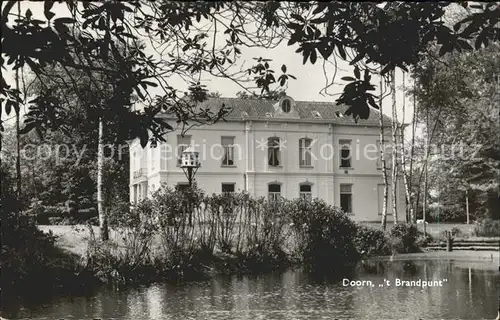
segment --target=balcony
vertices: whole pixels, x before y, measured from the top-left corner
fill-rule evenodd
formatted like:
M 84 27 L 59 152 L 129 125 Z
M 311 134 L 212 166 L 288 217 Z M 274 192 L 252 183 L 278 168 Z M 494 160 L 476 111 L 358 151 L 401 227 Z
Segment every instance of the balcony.
M 146 178 L 146 174 L 147 172 L 146 168 L 141 168 L 139 169 L 134 171 L 133 174 L 133 179 L 136 180 L 140 179 L 143 180 L 141 178 L 145 179 Z

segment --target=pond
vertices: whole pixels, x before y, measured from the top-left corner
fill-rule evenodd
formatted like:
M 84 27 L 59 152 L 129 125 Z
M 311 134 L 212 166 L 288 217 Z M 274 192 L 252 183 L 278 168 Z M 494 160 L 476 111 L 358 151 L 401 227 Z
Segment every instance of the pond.
M 220 276 L 206 281 L 177 284 L 156 284 L 119 291 L 104 287 L 88 296 L 54 298 L 49 302 L 35 306 L 18 308 L 6 316 L 11 319 L 212 319 L 383 319 L 495 319 L 498 310 L 500 277 L 493 262 L 486 261 L 478 263 L 448 260 L 371 261 L 363 261 L 345 277 L 320 279 L 300 270 L 294 270 L 273 274 L 236 277 Z M 355 286 L 345 285 L 348 280 L 354 281 Z

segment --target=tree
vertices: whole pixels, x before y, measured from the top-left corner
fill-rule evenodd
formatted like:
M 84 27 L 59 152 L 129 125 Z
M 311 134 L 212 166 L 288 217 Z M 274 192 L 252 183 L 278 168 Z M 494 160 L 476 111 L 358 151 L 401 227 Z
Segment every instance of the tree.
M 393 69 L 391 76 L 390 84 L 391 96 L 392 103 L 391 108 L 392 115 L 391 120 L 391 140 L 392 144 L 391 153 L 391 164 L 392 162 L 391 171 L 391 198 L 392 202 L 391 204 L 393 212 L 394 222 L 396 225 L 398 222 L 397 193 L 397 189 L 398 171 L 399 170 L 398 163 L 397 152 L 398 154 L 398 143 L 397 139 L 399 123 L 398 123 L 396 107 L 396 87 L 395 72 Z
M 213 122 L 223 117 L 227 110 L 199 110 L 192 105 L 208 96 L 197 80 L 203 74 L 229 78 L 241 84 L 246 73 L 264 93 L 275 85 L 284 86 L 292 76 L 283 68 L 280 76 L 275 75 L 269 60 L 261 57 L 249 69 L 235 71 L 232 67 L 245 47 L 271 48 L 286 41 L 289 46 L 296 45 L 304 63 L 316 63 L 319 57 L 326 59 L 342 59 L 365 70 L 368 75 L 380 65 L 384 76 L 395 68 L 406 70 L 420 61 L 427 53 L 429 44 L 437 43 L 439 56 L 454 51 L 472 50 L 471 42 L 477 48 L 498 42 L 498 3 L 476 4 L 461 3 L 471 11 L 451 28 L 443 24 L 442 18 L 451 3 L 422 3 L 388 2 L 383 5 L 373 3 L 321 2 L 291 3 L 269 2 L 198 2 L 194 3 L 130 1 L 82 2 L 68 0 L 62 3 L 68 8 L 69 17 L 57 17 L 53 11 L 54 1 L 44 1 L 44 20 L 37 19 L 29 9 L 13 22 L 10 18 L 15 1 L 9 1 L 2 7 L 2 48 L 6 59 L 2 58 L 2 67 L 11 66 L 15 70 L 25 66 L 38 76 L 43 75 L 47 67 L 56 64 L 69 71 L 78 70 L 88 73 L 99 73 L 101 78 L 114 80 L 113 99 L 105 100 L 96 96 L 96 112 L 116 116 L 123 120 L 119 130 L 131 137 L 139 137 L 144 147 L 149 139 L 162 139 L 163 133 L 173 129 L 156 115 L 162 110 L 176 114 L 180 122 L 197 121 Z M 350 78 L 337 102 L 349 105 L 348 113 L 357 120 L 369 117 L 370 107 L 377 108 L 370 77 Z M 59 126 L 64 120 L 57 105 L 44 104 L 38 96 L 33 101 L 33 113 L 27 115 L 25 132 L 36 128 L 42 132 L 49 126 Z M 6 113 L 22 99 L 18 90 L 12 88 L 3 77 L 0 89 Z M 185 76 L 189 84 L 191 99 L 182 99 L 167 80 L 174 74 Z M 159 59 L 147 54 L 147 47 L 139 42 L 141 34 L 158 45 Z M 132 92 L 137 94 L 139 100 L 145 107 L 141 114 L 130 110 Z M 118 71 L 104 66 L 111 56 L 118 62 Z M 161 93 L 154 98 L 146 90 L 153 86 L 161 87 Z M 222 41 L 217 41 L 217 30 L 224 31 Z M 35 117 L 36 111 L 47 116 Z M 118 44 L 123 45 L 125 50 L 118 50 Z
M 500 147 L 498 146 L 499 118 L 497 102 L 499 95 L 498 91 L 500 63 L 500 46 L 495 44 L 472 53 L 447 54 L 439 61 L 426 60 L 417 66 L 414 71 L 418 87 L 413 93 L 419 102 L 419 108 L 425 116 L 436 120 L 427 122 L 421 116 L 417 118 L 424 123 L 432 147 L 426 165 L 429 177 L 429 190 L 439 190 L 439 198 L 430 198 L 438 212 L 432 213 L 442 219 L 467 220 L 469 207 L 476 218 L 485 217 L 498 218 L 499 207 L 498 172 L 500 165 Z M 424 202 L 424 210 L 428 209 Z M 424 191 L 423 197 L 428 194 Z
M 383 116 L 383 106 L 382 102 L 383 98 L 383 91 L 382 93 L 383 81 L 380 77 L 380 93 L 379 104 L 380 108 L 379 113 L 379 128 L 380 150 L 380 156 L 382 168 L 382 174 L 384 190 L 383 191 L 383 202 L 382 215 L 381 226 L 383 230 L 386 230 L 387 218 L 388 193 L 388 186 L 387 169 L 385 153 L 385 138 Z

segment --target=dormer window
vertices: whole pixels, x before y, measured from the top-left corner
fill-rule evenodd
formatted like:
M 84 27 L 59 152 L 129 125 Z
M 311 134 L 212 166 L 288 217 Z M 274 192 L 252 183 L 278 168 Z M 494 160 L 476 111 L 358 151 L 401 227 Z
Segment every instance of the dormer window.
M 315 111 L 311 111 L 313 117 L 317 119 L 321 119 L 322 117 L 320 113 L 318 111 L 314 110 Z
M 288 99 L 284 99 L 283 101 L 282 99 L 281 105 L 282 111 L 285 113 L 289 113 L 291 110 L 291 101 Z

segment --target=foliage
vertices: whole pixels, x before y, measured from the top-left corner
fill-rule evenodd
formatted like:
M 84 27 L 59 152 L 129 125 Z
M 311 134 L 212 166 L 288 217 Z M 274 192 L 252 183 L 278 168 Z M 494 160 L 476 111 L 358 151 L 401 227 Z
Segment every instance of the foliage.
M 2 302 L 6 305 L 16 302 L 20 297 L 24 297 L 35 289 L 43 288 L 44 292 L 49 293 L 54 289 L 71 284 L 71 288 L 76 288 L 81 284 L 81 280 L 76 259 L 55 246 L 56 237 L 51 234 L 46 234 L 39 230 L 31 218 L 20 213 L 20 205 L 13 192 L 12 183 L 9 173 L 2 164 L 1 171 L 0 214 L 2 233 L 0 266 L 2 274 L 0 284 L 2 295 Z
M 495 220 L 487 218 L 478 221 L 474 229 L 474 236 L 492 237 L 496 237 L 500 236 L 500 220 Z
M 434 237 L 429 233 L 426 232 L 425 234 L 419 230 L 418 235 L 416 242 L 416 246 L 419 248 L 425 247 L 427 246 L 434 241 Z
M 246 193 L 241 193 L 206 196 L 195 186 L 186 190 L 172 189 L 164 185 L 153 193 L 152 198 L 144 200 L 117 218 L 110 220 L 110 226 L 117 232 L 106 245 L 91 238 L 87 259 L 91 269 L 104 279 L 125 283 L 145 280 L 148 276 L 157 279 L 176 279 L 197 278 L 215 272 L 256 272 L 267 271 L 287 266 L 294 262 L 299 263 L 309 270 L 332 272 L 332 261 L 336 262 L 334 270 L 340 271 L 357 260 L 360 255 L 380 255 L 390 253 L 390 241 L 382 231 L 359 227 L 340 210 L 319 200 L 309 201 L 303 199 L 289 200 L 282 199 L 270 202 L 262 198 L 254 199 Z M 404 235 L 397 235 L 404 240 Z M 192 209 L 193 215 L 188 214 Z
M 146 278 L 153 277 L 155 272 L 152 267 L 152 263 L 151 248 L 156 228 L 151 217 L 153 210 L 151 201 L 146 199 L 138 204 L 131 210 L 124 211 L 119 215 L 114 216 L 109 222 L 112 227 L 119 242 L 114 242 L 108 241 L 102 242 L 96 239 L 92 227 L 88 226 L 91 236 L 85 258 L 87 262 L 85 267 L 95 271 L 97 276 L 103 280 L 121 283 L 128 283 L 140 281 Z
M 390 232 L 390 236 L 391 238 L 393 251 L 397 253 L 414 253 L 419 251 L 417 241 L 419 234 L 418 227 L 414 224 L 399 223 L 399 224 L 394 225 Z
M 420 61 L 426 54 L 429 44 L 437 43 L 439 56 L 454 51 L 471 51 L 498 41 L 498 3 L 477 4 L 461 3 L 468 14 L 451 28 L 441 21 L 450 4 L 445 2 L 424 2 L 420 3 L 398 2 L 377 3 L 321 2 L 201 2 L 197 3 L 132 1 L 110 1 L 101 3 L 65 1 L 62 6 L 68 8 L 66 16 L 56 15 L 53 1 L 44 1 L 44 17 L 34 16 L 30 8 L 11 21 L 16 1 L 8 1 L 2 8 L 2 67 L 11 66 L 15 70 L 25 66 L 38 77 L 46 74 L 47 69 L 54 65 L 60 65 L 70 74 L 75 71 L 100 73 L 90 77 L 94 82 L 107 81 L 112 84 L 110 99 L 99 94 L 91 97 L 96 113 L 106 119 L 119 117 L 120 132 L 131 137 L 139 137 L 143 146 L 152 138 L 161 140 L 163 133 L 174 128 L 156 115 L 162 110 L 174 114 L 180 123 L 186 124 L 190 121 L 213 122 L 223 117 L 227 110 L 222 105 L 220 110 L 198 110 L 192 105 L 207 98 L 207 91 L 198 79 L 205 74 L 232 79 L 240 83 L 250 79 L 265 93 L 274 85 L 284 86 L 292 76 L 283 65 L 280 75 L 275 74 L 270 60 L 262 57 L 255 58 L 255 64 L 243 69 L 235 67 L 242 58 L 242 50 L 249 47 L 272 48 L 285 41 L 290 46 L 298 46 L 296 52 L 303 57 L 303 63 L 315 64 L 319 59 L 340 58 L 357 67 L 353 77 L 344 78 L 349 82 L 337 102 L 350 105 L 348 112 L 356 119 L 368 117 L 370 107 L 377 107 L 373 100 L 370 76 L 374 71 L 370 64 L 382 67 L 382 75 L 398 67 L 404 70 Z M 48 128 L 55 128 L 64 123 L 64 110 L 56 99 L 46 92 L 33 97 L 24 132 L 34 129 L 42 132 Z M 25 98 L 2 77 L 1 92 L 4 111 L 19 110 L 19 102 Z M 184 100 L 168 81 L 172 75 L 179 75 L 186 80 L 190 95 Z M 144 112 L 135 112 L 128 107 L 133 103 L 132 94 L 145 106 Z M 149 55 L 151 48 L 140 42 L 144 37 L 139 35 L 147 35 L 157 54 Z M 155 86 L 161 92 L 153 98 L 146 90 Z M 64 86 L 71 88 L 77 82 L 73 79 Z M 114 62 L 118 68 L 108 68 L 109 61 Z M 361 79 L 361 71 L 368 74 Z
M 386 233 L 382 230 L 360 225 L 357 226 L 356 236 L 354 240 L 358 253 L 362 256 L 367 256 L 388 255 L 392 252 L 391 249 L 391 243 L 390 239 Z
M 419 197 L 423 176 L 423 167 L 427 162 L 428 172 L 430 208 L 435 220 L 463 222 L 466 220 L 466 198 L 467 196 L 471 220 L 489 216 L 493 218 L 500 210 L 498 199 L 498 168 L 500 164 L 500 148 L 498 144 L 499 120 L 498 108 L 495 102 L 499 98 L 498 78 L 500 46 L 496 43 L 474 52 L 447 54 L 438 61 L 429 57 L 422 60 L 413 70 L 413 76 L 417 81 L 415 90 L 411 90 L 416 99 L 419 110 L 417 119 L 424 127 L 429 129 L 428 139 L 431 146 L 430 153 L 434 155 L 426 162 L 423 149 L 416 153 L 417 169 L 414 175 L 415 194 Z
M 78 85 L 79 89 L 89 95 L 104 94 L 109 96 L 108 84 L 89 85 L 84 73 L 73 72 L 69 75 L 60 67 L 54 67 L 47 70 L 47 74 L 32 80 L 27 94 L 37 94 L 41 92 L 48 92 L 59 99 L 61 106 L 66 109 L 64 130 L 56 131 L 48 130 L 42 137 L 32 132 L 23 135 L 20 142 L 21 154 L 22 188 L 22 197 L 27 201 L 41 201 L 42 206 L 68 206 L 68 201 L 71 201 L 73 213 L 97 208 L 96 169 L 97 156 L 98 118 L 89 99 L 80 99 L 79 95 L 63 85 L 75 77 L 79 78 Z M 105 154 L 103 182 L 104 207 L 112 207 L 115 203 L 128 200 L 128 149 L 118 130 L 117 119 L 108 119 L 105 129 Z M 6 143 L 3 147 L 5 153 L 15 153 L 17 147 L 14 134 L 14 128 L 9 128 L 3 137 Z M 9 163 L 13 163 L 14 159 L 8 158 Z M 69 213 L 70 219 L 76 215 Z
M 356 260 L 357 256 L 357 252 L 353 241 L 357 230 L 355 223 L 349 219 L 347 215 L 337 208 L 327 205 L 324 201 L 316 199 L 309 201 L 300 199 L 293 201 L 287 209 L 291 217 L 296 238 L 298 254 L 299 258 L 306 268 L 316 270 L 332 268 L 332 261 L 339 265 L 347 264 Z

